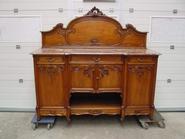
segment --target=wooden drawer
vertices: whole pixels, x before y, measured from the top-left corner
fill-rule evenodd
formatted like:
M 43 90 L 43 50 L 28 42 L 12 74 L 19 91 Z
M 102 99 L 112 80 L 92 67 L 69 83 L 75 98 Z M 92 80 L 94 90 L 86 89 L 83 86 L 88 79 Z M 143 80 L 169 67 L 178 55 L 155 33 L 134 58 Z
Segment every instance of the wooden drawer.
M 75 55 L 71 57 L 71 59 L 70 63 L 79 63 L 94 64 L 99 63 L 99 64 L 103 63 L 101 64 L 121 64 L 123 63 L 122 58 L 121 56 L 107 55 L 102 56 L 96 55 L 90 55 L 92 56 L 86 55 L 88 56 L 82 55 Z
M 39 56 L 37 59 L 37 64 L 63 64 L 64 62 L 64 58 L 61 56 Z
M 43 116 L 65 116 L 66 114 L 66 109 L 62 108 L 61 109 L 57 108 L 58 109 L 55 108 L 51 109 L 47 109 L 43 108 L 42 110 L 42 107 L 39 111 L 40 115 Z
M 138 108 L 134 109 L 130 108 L 127 108 L 125 111 L 125 115 L 149 115 L 150 113 L 150 109 L 148 108 Z
M 71 114 L 76 115 L 81 115 L 85 114 L 92 115 L 100 115 L 104 114 L 117 115 L 121 113 L 121 109 L 119 108 L 111 108 L 113 109 L 109 108 L 108 109 L 104 108 L 75 108 L 71 107 Z
M 131 56 L 133 57 L 128 57 L 127 60 L 129 63 L 155 63 L 155 61 L 156 57 L 150 56 Z

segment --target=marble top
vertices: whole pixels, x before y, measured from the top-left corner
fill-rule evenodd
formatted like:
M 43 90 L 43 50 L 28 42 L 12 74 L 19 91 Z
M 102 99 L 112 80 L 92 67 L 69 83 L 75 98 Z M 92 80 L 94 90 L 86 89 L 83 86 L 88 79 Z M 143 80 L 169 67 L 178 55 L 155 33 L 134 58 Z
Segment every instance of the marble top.
M 53 48 L 41 48 L 33 52 L 32 55 L 107 55 L 105 54 L 110 55 L 160 55 L 160 53 L 158 53 L 152 50 L 141 48 L 101 48 L 103 47 L 99 48 L 55 48 L 51 47 Z

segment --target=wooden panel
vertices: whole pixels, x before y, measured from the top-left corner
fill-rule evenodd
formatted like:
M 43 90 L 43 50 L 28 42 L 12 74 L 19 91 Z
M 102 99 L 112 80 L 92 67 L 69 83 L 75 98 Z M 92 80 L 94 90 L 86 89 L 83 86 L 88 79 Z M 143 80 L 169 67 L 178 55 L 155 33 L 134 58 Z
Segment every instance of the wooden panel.
M 122 64 L 123 62 L 122 58 L 121 56 L 109 55 L 102 55 L 104 56 L 100 55 L 72 55 L 71 58 L 70 63 L 79 64 L 98 64 L 96 63 L 101 64 Z
M 91 108 L 76 108 L 72 107 L 71 110 L 71 114 L 76 115 L 85 115 L 83 114 L 92 115 L 99 115 L 106 114 L 115 115 L 119 115 L 121 113 L 121 109 L 119 107 L 117 108 L 110 108 L 112 107 L 108 108 L 93 108 L 95 109 Z
M 126 108 L 125 113 L 125 115 L 149 115 L 151 111 L 150 108 L 144 107 L 136 108 L 138 107 L 132 108 L 128 108 L 130 107 Z
M 71 91 L 74 92 L 89 92 L 89 91 L 93 92 L 94 90 L 94 82 L 93 84 L 94 80 L 95 68 L 93 65 L 70 65 L 70 69 L 71 81 Z
M 154 75 L 154 65 L 150 65 L 132 64 L 128 64 L 127 72 L 127 78 L 126 95 L 126 105 L 129 106 L 150 106 L 152 102 L 153 91 Z
M 141 32 L 137 31 L 135 27 L 133 25 L 129 24 L 127 24 L 126 27 L 126 34 L 124 31 L 123 34 L 122 38 L 124 38 L 121 41 L 121 45 L 125 47 L 136 47 L 145 48 L 146 46 L 146 32 Z
M 64 57 L 60 56 L 39 56 L 37 60 L 37 64 L 64 64 Z
M 57 24 L 52 30 L 48 31 L 42 32 L 42 46 L 45 47 L 50 47 L 60 45 L 66 45 L 65 33 L 65 29 L 63 28 L 63 24 Z
M 36 72 L 38 80 L 37 87 L 37 94 L 39 103 L 39 107 L 49 107 L 64 106 L 65 102 L 64 84 L 63 78 L 64 80 L 64 74 L 63 69 L 64 71 L 64 66 L 62 65 L 37 65 L 37 73 Z
M 146 46 L 146 32 L 141 32 L 137 30 L 134 26 L 130 24 L 126 25 L 126 28 L 122 28 L 121 24 L 117 21 L 114 19 L 103 14 L 98 8 L 94 7 L 85 15 L 81 17 L 76 18 L 69 23 L 66 28 L 63 28 L 63 25 L 61 24 L 56 25 L 52 30 L 46 32 L 42 32 L 42 41 L 43 47 L 52 47 L 60 45 L 61 46 L 67 45 L 68 46 L 103 46 L 101 47 L 106 46 L 136 47 L 145 48 Z
M 76 23 L 72 25 L 68 26 L 73 29 L 73 31 L 67 35 L 67 39 L 70 44 L 72 45 L 76 44 L 81 45 L 114 45 L 119 43 L 121 38 L 119 34 L 117 33 L 118 27 L 113 23 L 112 23 L 108 20 L 102 20 L 102 18 L 97 18 L 94 20 L 91 19 L 93 18 L 88 18 L 88 17 L 83 21 L 82 19 L 78 21 L 76 19 Z
M 85 55 L 72 55 L 71 58 L 70 63 L 73 64 L 93 64 L 95 61 L 97 57 L 96 56 L 88 55 L 83 56 Z
M 122 82 L 123 84 L 122 67 L 124 66 L 120 65 L 99 65 L 98 68 L 98 72 L 99 70 L 98 77 L 97 75 L 96 79 L 98 83 L 98 91 L 103 92 L 120 92 L 118 93 L 122 92 Z
M 129 63 L 155 63 L 156 59 L 156 57 L 154 56 L 130 56 L 132 57 L 128 57 L 127 60 Z
M 40 115 L 45 116 L 65 116 L 67 112 L 66 113 L 66 108 L 65 110 L 62 106 L 61 108 L 43 108 L 39 109 L 39 111 Z

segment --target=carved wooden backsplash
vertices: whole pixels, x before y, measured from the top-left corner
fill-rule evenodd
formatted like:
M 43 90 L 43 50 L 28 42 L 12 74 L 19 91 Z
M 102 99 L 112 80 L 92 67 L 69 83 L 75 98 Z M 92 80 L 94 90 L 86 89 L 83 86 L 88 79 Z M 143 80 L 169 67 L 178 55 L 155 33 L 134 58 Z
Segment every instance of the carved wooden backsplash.
M 66 46 L 112 46 L 133 47 L 138 47 L 145 48 L 146 46 L 146 37 L 147 33 L 138 31 L 136 29 L 133 25 L 129 24 L 126 25 L 126 28 L 122 28 L 121 24 L 119 22 L 112 18 L 107 16 L 101 12 L 98 8 L 94 7 L 85 15 L 81 17 L 76 18 L 70 22 L 66 28 L 64 28 L 62 23 L 57 24 L 52 30 L 48 31 L 42 32 L 42 47 Z

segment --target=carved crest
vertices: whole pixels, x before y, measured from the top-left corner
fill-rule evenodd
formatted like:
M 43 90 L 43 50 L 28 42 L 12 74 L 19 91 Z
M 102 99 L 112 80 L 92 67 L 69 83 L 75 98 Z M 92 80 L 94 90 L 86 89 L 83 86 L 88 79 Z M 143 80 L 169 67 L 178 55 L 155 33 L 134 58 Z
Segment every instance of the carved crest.
M 88 16 L 105 16 L 105 14 L 103 14 L 103 12 L 98 9 L 99 8 L 94 7 L 85 15 Z

